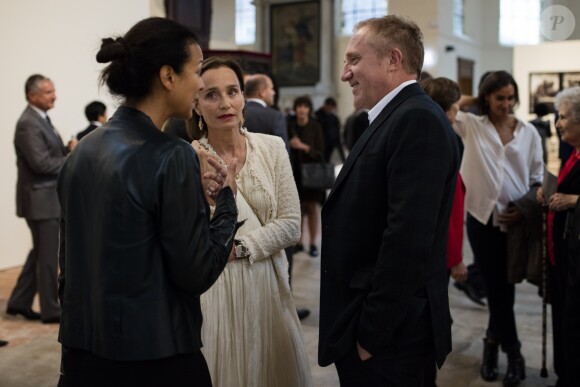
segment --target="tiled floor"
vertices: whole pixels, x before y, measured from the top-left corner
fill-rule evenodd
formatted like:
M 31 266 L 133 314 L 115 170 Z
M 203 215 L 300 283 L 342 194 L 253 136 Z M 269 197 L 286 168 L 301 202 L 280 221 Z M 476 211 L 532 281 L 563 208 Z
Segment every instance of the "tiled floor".
M 49 326 L 5 315 L 4 312 L 7 298 L 14 284 L 20 269 L 0 271 L 0 338 L 11 341 L 9 345 L 0 349 L 0 387 L 54 387 L 58 378 L 59 356 L 59 346 L 56 340 L 58 326 Z M 487 320 L 487 310 L 474 304 L 451 285 L 449 291 L 454 322 L 453 331 L 454 350 L 438 376 L 438 387 L 467 387 L 500 386 L 502 382 L 486 383 L 479 377 L 478 370 L 482 347 L 481 339 Z M 297 306 L 310 308 L 312 314 L 303 321 L 304 338 L 310 356 L 315 385 L 319 387 L 333 387 L 339 385 L 334 367 L 320 368 L 316 363 L 318 331 L 318 299 L 320 258 L 310 258 L 306 253 L 300 253 L 295 258 L 295 267 L 293 284 Z M 518 285 L 517 304 L 517 319 L 520 338 L 523 344 L 523 353 L 526 359 L 528 379 L 521 386 L 538 387 L 553 384 L 553 373 L 550 359 L 548 363 L 550 379 L 541 379 L 539 375 L 541 364 L 541 302 L 535 287 L 527 284 Z M 505 356 L 500 355 L 500 381 L 505 371 Z M 548 351 L 551 360 L 551 335 L 548 339 Z M 470 251 L 466 249 L 466 260 L 470 260 Z

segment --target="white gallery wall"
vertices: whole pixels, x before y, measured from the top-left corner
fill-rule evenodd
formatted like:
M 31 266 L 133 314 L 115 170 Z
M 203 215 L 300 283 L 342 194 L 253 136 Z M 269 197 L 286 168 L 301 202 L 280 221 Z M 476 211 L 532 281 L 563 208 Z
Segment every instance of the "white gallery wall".
M 98 1 L 74 0 L 20 0 L 16 1 L 0 0 L 0 51 L 2 55 L 0 77 L 1 90 L 0 97 L 0 167 L 2 171 L 2 188 L 0 192 L 0 269 L 20 265 L 24 262 L 31 244 L 29 231 L 24 220 L 16 217 L 15 212 L 16 159 L 13 144 L 13 136 L 16 121 L 25 107 L 24 85 L 28 75 L 40 73 L 54 80 L 57 96 L 55 107 L 48 114 L 65 141 L 87 125 L 83 107 L 89 102 L 96 99 L 102 100 L 108 107 L 109 114 L 113 112 L 115 105 L 104 88 L 99 90 L 98 75 L 102 65 L 96 63 L 95 57 L 101 38 L 123 33 L 139 20 L 152 15 L 164 16 L 163 0 L 102 0 Z

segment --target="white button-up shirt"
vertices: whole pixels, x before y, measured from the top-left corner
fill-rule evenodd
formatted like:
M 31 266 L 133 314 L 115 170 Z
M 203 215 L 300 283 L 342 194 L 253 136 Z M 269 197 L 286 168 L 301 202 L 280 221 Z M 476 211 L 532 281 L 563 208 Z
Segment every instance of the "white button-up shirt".
M 533 184 L 542 183 L 544 170 L 542 155 L 541 139 L 536 130 L 531 124 L 518 120 L 514 133 L 514 138 L 507 144 L 503 145 L 496 129 L 486 116 L 479 116 L 469 113 L 459 112 L 454 127 L 457 133 L 462 139 L 465 148 L 460 172 L 466 187 L 465 208 L 471 215 L 481 223 L 486 224 L 493 212 L 493 224 L 498 227 L 497 215 L 505 212 L 510 202 L 518 199 L 525 195 Z
M 374 121 L 381 112 L 397 95 L 403 88 L 418 81 L 414 80 L 410 80 L 402 83 L 397 87 L 390 92 L 379 101 L 368 113 L 369 125 Z

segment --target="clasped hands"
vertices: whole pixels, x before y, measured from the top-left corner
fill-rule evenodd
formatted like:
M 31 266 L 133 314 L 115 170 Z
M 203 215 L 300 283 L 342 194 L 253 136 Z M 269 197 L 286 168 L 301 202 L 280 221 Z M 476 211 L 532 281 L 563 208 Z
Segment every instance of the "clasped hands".
M 539 187 L 536 193 L 536 199 L 538 203 L 544 206 L 547 205 L 550 210 L 555 212 L 562 211 L 575 207 L 578 201 L 579 195 L 568 194 L 560 193 L 556 193 L 551 196 L 550 197 L 547 202 L 544 196 L 544 192 L 542 187 Z
M 203 186 L 205 195 L 207 200 L 210 205 L 215 205 L 215 201 L 220 191 L 225 187 L 230 187 L 232 190 L 235 197 L 237 191 L 237 187 L 235 179 L 237 164 L 237 159 L 234 158 L 231 163 L 227 166 L 221 163 L 213 157 L 209 155 L 207 151 L 200 145 L 198 141 L 193 141 L 192 146 L 195 150 L 199 159 Z

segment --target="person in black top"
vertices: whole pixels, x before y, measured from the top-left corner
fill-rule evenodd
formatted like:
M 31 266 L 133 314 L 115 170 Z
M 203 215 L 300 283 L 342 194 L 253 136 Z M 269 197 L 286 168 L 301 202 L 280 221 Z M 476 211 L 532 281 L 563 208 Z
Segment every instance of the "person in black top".
M 62 345 L 62 359 L 59 386 L 211 386 L 210 374 L 200 349 L 202 316 L 199 297 L 216 281 L 232 254 L 237 222 L 237 209 L 235 201 L 235 158 L 228 168 L 201 152 L 196 152 L 191 145 L 160 130 L 169 117 L 186 119 L 191 117 L 195 98 L 204 85 L 200 73 L 203 55 L 196 36 L 186 27 L 164 18 L 149 18 L 139 22 L 122 37 L 103 39 L 97 58 L 98 63 L 109 63 L 101 73 L 101 79 L 123 103 L 107 123 L 82 140 L 63 165 L 59 175 L 57 189 L 61 205 L 59 297 L 63 308 L 58 340 Z M 210 221 L 209 198 L 217 204 Z

